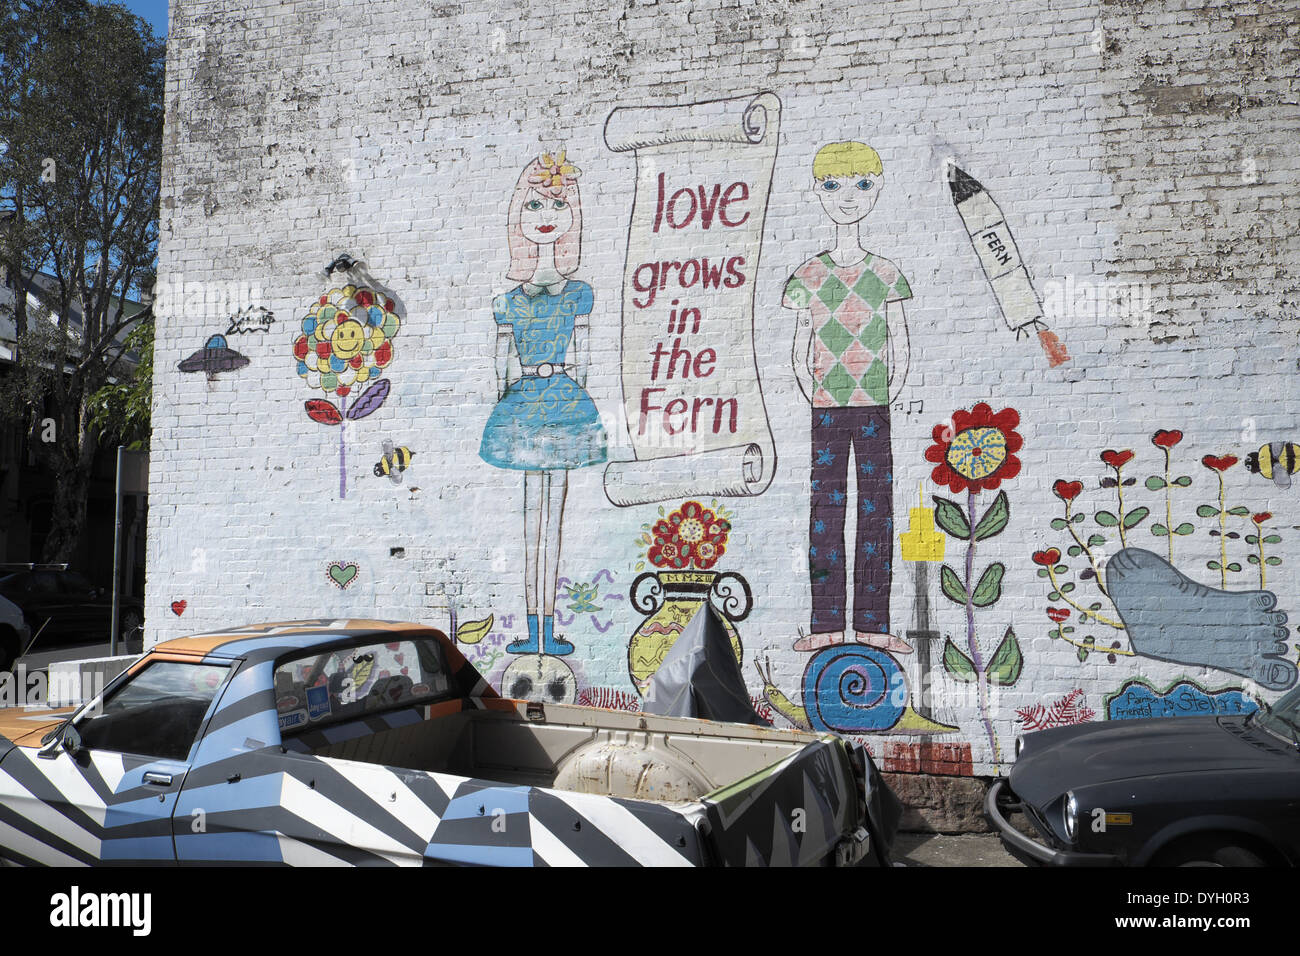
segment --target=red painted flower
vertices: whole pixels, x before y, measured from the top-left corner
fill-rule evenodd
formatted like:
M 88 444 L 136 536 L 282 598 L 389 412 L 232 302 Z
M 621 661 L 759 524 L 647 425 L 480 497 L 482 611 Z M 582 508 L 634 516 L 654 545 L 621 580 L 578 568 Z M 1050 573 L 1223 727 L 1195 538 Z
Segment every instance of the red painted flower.
M 1071 611 L 1066 608 L 1047 607 L 1047 616 L 1053 621 L 1057 623 L 1063 622 L 1069 618 Z
M 646 556 L 654 566 L 679 570 L 691 568 L 706 570 L 712 567 L 723 554 L 731 526 L 729 522 L 716 516 L 712 510 L 703 507 L 698 501 L 689 501 L 656 523 L 653 529 L 653 541 Z
M 1235 456 L 1229 455 L 1218 457 L 1211 455 L 1207 455 L 1202 458 L 1203 465 L 1210 469 L 1214 470 L 1221 473 L 1225 471 L 1233 465 L 1237 463 L 1239 459 Z
M 995 414 L 987 403 L 978 403 L 970 411 L 958 410 L 953 413 L 951 423 L 941 423 L 933 427 L 932 436 L 935 443 L 926 450 L 925 459 L 936 464 L 930 477 L 937 484 L 949 486 L 953 492 L 960 492 L 969 488 L 974 492 L 997 489 L 1002 481 L 1014 478 L 1021 470 L 1021 463 L 1015 453 L 1020 450 L 1023 439 L 1015 430 L 1020 421 L 1018 411 L 1008 407 Z
M 1057 480 L 1053 486 L 1054 493 L 1060 498 L 1068 502 L 1074 500 L 1081 492 L 1083 487 L 1082 482 L 1068 482 L 1064 480 Z
M 1119 451 L 1113 450 L 1106 450 L 1101 453 L 1101 460 L 1106 464 L 1114 468 L 1119 469 L 1129 462 L 1134 456 L 1134 452 L 1130 450 Z
M 1032 560 L 1037 564 L 1047 567 L 1053 566 L 1060 560 L 1061 552 L 1057 548 L 1052 548 L 1045 551 L 1038 551 L 1033 553 Z
M 1269 511 L 1252 515 L 1251 519 L 1256 525 L 1260 525 L 1271 518 L 1273 516 Z
M 1173 447 L 1179 443 L 1183 437 L 1183 433 L 1179 430 L 1157 430 L 1152 437 L 1152 441 L 1156 446 L 1168 449 Z

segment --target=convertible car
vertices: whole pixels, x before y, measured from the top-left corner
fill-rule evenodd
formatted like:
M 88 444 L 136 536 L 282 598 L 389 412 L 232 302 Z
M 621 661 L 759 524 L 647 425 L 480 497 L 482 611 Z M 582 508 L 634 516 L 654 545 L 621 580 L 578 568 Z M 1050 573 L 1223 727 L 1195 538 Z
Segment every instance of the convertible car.
M 1017 758 L 1009 776 L 993 782 L 984 807 L 1009 852 L 1027 864 L 1070 866 L 1288 866 L 1300 863 L 1300 691 L 1298 687 L 1271 707 L 1246 716 L 1230 715 L 1087 723 L 1029 734 L 1017 743 Z M 1019 829 L 1012 821 L 1020 814 L 1029 826 Z
M 890 833 L 871 832 L 882 786 L 865 749 L 837 737 L 702 720 L 508 700 L 499 697 L 441 632 L 418 624 L 321 620 L 249 627 L 159 644 L 77 712 L 0 711 L 0 860 L 18 864 L 129 863 L 599 865 L 885 864 Z

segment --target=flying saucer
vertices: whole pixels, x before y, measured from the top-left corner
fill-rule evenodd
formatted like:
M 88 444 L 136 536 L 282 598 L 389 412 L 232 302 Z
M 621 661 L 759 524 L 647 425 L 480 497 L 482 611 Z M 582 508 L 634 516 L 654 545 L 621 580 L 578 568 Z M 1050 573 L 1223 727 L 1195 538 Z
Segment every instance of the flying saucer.
M 215 380 L 218 373 L 237 370 L 249 364 L 250 360 L 237 351 L 229 348 L 225 336 L 215 333 L 207 341 L 203 347 L 179 363 L 178 367 L 183 372 L 205 372 L 210 381 Z

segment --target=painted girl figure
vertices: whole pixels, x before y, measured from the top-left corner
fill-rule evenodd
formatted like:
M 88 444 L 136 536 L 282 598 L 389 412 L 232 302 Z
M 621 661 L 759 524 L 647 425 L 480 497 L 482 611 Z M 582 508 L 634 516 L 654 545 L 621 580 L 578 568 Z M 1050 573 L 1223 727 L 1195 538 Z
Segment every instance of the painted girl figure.
M 554 635 L 553 620 L 568 470 L 606 462 L 606 435 L 593 402 L 585 389 L 587 334 L 594 293 L 588 284 L 572 278 L 580 260 L 581 208 L 577 180 L 579 170 L 565 161 L 564 151 L 532 160 L 521 172 L 508 211 L 508 240 L 511 262 L 507 278 L 522 283 L 493 301 L 493 314 L 498 327 L 496 358 L 499 399 L 485 426 L 479 456 L 491 465 L 524 472 L 525 589 L 528 637 L 507 646 L 510 653 L 570 654 L 574 645 Z M 511 361 L 511 349 L 517 354 L 517 365 Z

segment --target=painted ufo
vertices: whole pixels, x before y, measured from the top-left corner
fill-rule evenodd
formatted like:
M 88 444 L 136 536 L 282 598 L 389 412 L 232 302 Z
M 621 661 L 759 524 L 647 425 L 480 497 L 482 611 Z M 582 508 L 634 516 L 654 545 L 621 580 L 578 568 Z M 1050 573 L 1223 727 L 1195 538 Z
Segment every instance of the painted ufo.
M 210 380 L 215 380 L 217 373 L 236 370 L 249 364 L 249 359 L 238 352 L 229 348 L 225 336 L 215 333 L 207 341 L 203 347 L 179 363 L 179 369 L 183 372 L 205 372 Z

